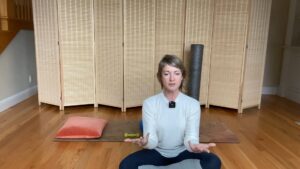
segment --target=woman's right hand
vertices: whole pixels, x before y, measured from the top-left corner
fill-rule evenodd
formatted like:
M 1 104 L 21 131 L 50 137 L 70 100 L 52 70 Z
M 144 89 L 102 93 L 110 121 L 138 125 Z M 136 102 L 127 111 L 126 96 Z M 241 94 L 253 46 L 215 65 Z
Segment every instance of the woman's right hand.
M 148 142 L 149 134 L 149 133 L 145 136 L 147 137 L 143 137 L 132 139 L 128 138 L 123 141 L 125 142 L 129 142 L 135 144 L 136 144 L 141 147 L 145 146 Z
M 210 153 L 210 152 L 209 148 L 214 147 L 217 145 L 214 143 L 202 144 L 204 143 L 195 144 L 191 144 L 190 140 L 188 143 L 189 143 L 190 148 L 192 152 L 197 153 L 205 152 Z

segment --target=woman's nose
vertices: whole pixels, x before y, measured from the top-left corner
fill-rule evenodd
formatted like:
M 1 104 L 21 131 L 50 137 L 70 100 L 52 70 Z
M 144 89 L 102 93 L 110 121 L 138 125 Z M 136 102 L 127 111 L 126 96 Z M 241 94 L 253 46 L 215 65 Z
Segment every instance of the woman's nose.
M 170 74 L 170 81 L 173 81 L 174 79 L 174 75 L 172 74 Z

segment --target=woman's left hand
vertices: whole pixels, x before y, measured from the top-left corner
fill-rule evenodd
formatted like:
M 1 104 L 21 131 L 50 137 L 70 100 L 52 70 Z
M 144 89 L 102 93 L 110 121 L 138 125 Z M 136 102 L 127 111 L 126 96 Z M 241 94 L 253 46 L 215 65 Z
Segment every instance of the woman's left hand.
M 147 133 L 146 137 L 142 137 L 133 139 L 128 138 L 123 141 L 128 142 L 136 144 L 141 147 L 145 146 L 148 142 L 149 137 L 149 133 Z
M 189 141 L 190 150 L 191 148 L 192 152 L 197 153 L 205 152 L 210 153 L 210 152 L 209 148 L 214 147 L 217 145 L 214 143 L 202 144 L 204 143 L 195 144 L 191 144 Z

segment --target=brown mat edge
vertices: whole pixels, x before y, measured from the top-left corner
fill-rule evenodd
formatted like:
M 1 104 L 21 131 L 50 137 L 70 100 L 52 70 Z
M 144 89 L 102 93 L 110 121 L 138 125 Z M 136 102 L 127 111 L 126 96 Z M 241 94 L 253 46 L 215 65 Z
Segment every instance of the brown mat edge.
M 120 137 L 118 136 L 114 138 L 105 137 L 105 138 L 102 137 L 104 134 L 99 138 L 54 138 L 53 141 L 56 142 L 124 142 L 122 141 L 126 138 L 119 139 Z M 231 137 L 234 137 L 229 139 L 227 138 L 219 138 L 219 142 L 218 140 L 214 140 L 214 138 L 209 139 L 205 138 L 201 140 L 201 133 L 200 136 L 200 143 L 208 143 L 212 142 L 222 144 L 228 143 L 231 144 L 241 143 L 239 139 L 234 132 L 233 132 L 222 122 L 212 122 L 210 123 L 212 124 L 220 123 L 221 125 L 231 132 Z M 123 121 L 121 120 L 113 120 L 112 123 L 121 122 L 128 123 L 132 123 L 139 122 L 136 120 L 129 121 L 127 120 Z M 211 122 L 208 122 L 205 123 L 209 123 Z M 105 129 L 104 130 L 105 132 Z

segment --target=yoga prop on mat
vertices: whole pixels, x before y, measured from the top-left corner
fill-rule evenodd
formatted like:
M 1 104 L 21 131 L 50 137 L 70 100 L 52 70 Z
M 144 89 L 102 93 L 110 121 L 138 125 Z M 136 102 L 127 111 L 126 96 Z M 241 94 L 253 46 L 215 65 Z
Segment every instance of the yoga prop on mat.
M 202 64 L 203 53 L 204 45 L 200 44 L 192 44 L 191 47 L 191 54 L 189 72 L 188 90 L 187 94 L 197 100 L 199 100 L 199 94 L 201 78 Z
M 124 133 L 124 137 L 127 138 L 136 138 L 140 137 L 140 134 L 138 133 Z
M 121 120 L 116 120 L 114 121 L 109 121 L 104 129 L 101 137 L 100 138 L 90 139 L 56 139 L 55 137 L 54 141 L 87 141 L 96 142 L 100 141 L 107 142 L 123 142 L 124 140 L 124 133 L 138 133 L 141 135 L 139 123 L 141 121 L 131 120 L 133 121 Z M 208 143 L 212 142 L 217 143 L 237 143 L 240 141 L 237 137 L 224 123 L 216 121 L 214 122 L 211 121 L 207 122 L 201 122 L 200 133 L 200 142 L 204 143 Z

